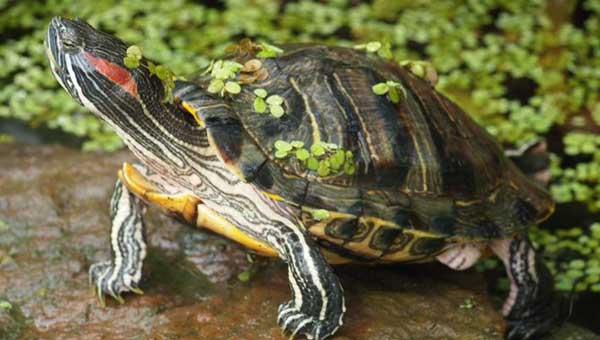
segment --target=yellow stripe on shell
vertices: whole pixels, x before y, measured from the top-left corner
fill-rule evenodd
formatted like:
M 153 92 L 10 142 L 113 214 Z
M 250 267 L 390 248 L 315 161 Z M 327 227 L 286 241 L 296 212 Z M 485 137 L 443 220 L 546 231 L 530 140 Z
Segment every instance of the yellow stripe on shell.
M 204 121 L 199 117 L 197 111 L 190 105 L 187 102 L 183 101 L 182 100 L 182 105 L 185 110 L 187 111 L 193 116 L 195 120 L 201 127 L 205 127 Z

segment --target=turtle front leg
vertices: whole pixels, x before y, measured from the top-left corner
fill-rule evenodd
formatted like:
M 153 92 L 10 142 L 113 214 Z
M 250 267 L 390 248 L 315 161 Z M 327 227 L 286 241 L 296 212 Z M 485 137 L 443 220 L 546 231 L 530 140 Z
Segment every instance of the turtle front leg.
M 345 309 L 343 291 L 339 281 L 332 269 L 326 262 L 317 245 L 303 231 L 282 226 L 278 226 L 272 234 L 267 239 L 271 245 L 279 251 L 280 256 L 288 265 L 288 273 L 292 295 L 292 299 L 286 303 L 280 305 L 278 313 L 278 322 L 285 332 L 290 333 L 292 338 L 297 335 L 304 335 L 309 339 L 324 339 L 335 333 L 342 324 L 342 319 Z
M 552 276 L 540 257 L 536 252 L 525 235 L 521 235 L 511 239 L 503 239 L 491 242 L 490 246 L 493 251 L 504 263 L 511 282 L 509 295 L 503 307 L 502 312 L 508 323 L 507 339 L 529 339 L 548 332 L 554 325 L 558 316 L 557 302 L 554 298 Z
M 110 204 L 110 215 L 112 223 L 110 236 L 111 254 L 111 260 L 94 264 L 90 267 L 89 274 L 90 282 L 94 287 L 101 304 L 104 306 L 104 294 L 108 294 L 122 303 L 121 293 L 127 292 L 142 293 L 138 286 L 142 273 L 142 266 L 146 253 L 146 245 L 144 233 L 144 224 L 142 218 L 144 208 L 140 199 L 130 192 L 119 179 L 116 183 Z

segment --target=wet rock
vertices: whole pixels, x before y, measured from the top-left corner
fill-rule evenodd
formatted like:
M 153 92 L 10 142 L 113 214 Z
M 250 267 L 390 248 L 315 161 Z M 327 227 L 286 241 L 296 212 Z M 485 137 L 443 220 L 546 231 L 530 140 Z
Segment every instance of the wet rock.
M 107 307 L 101 309 L 88 285 L 87 270 L 91 264 L 109 258 L 109 233 L 108 202 L 120 163 L 133 157 L 128 153 L 92 154 L 51 146 L 0 145 L 0 300 L 11 303 L 11 310 L 0 309 L 0 338 L 167 339 L 285 339 L 276 323 L 277 306 L 290 298 L 286 268 L 279 260 L 257 258 L 251 265 L 243 248 L 213 234 L 182 225 L 151 207 L 147 215 L 149 255 L 144 267 L 143 296 L 127 295 L 123 306 L 109 299 Z M 472 272 L 453 272 L 437 264 L 407 266 L 365 267 L 345 266 L 336 268 L 346 292 L 347 312 L 344 326 L 334 338 L 339 340 L 378 339 L 501 339 L 505 323 L 485 293 L 485 283 L 479 274 Z M 239 280 L 238 273 L 252 273 L 246 282 Z

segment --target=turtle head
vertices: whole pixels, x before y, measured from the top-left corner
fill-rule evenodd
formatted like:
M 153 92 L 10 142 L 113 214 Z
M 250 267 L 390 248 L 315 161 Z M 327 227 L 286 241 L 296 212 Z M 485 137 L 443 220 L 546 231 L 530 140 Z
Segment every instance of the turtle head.
M 78 102 L 105 120 L 114 127 L 122 127 L 122 122 L 127 118 L 142 118 L 144 114 L 159 115 L 164 107 L 162 102 L 165 92 L 164 84 L 155 76 L 150 73 L 145 59 L 140 60 L 140 66 L 133 69 L 128 68 L 124 63 L 127 52 L 127 44 L 116 37 L 97 30 L 82 20 L 71 20 L 55 16 L 49 26 L 45 42 L 46 50 L 53 74 L 64 89 Z

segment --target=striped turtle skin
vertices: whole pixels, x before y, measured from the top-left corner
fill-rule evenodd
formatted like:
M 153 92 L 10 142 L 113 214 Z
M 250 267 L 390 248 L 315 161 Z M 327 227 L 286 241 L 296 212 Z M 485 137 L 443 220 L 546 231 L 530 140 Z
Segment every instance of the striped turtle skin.
M 502 311 L 508 323 L 507 339 L 529 339 L 550 330 L 557 317 L 550 274 L 523 231 L 548 216 L 553 206 L 546 192 L 528 180 L 503 154 L 499 146 L 458 107 L 406 69 L 356 50 L 314 45 L 283 46 L 284 53 L 273 58 L 260 58 L 252 48 L 230 57 L 242 63 L 261 64 L 257 76 L 244 83 L 240 93 L 221 96 L 208 92 L 209 79 L 200 75 L 196 81 L 176 80 L 173 101 L 165 101 L 166 86 L 150 71 L 148 59 L 140 58 L 140 67 L 130 68 L 124 65 L 128 45 L 116 37 L 101 32 L 82 21 L 56 17 L 49 25 L 45 45 L 51 71 L 59 83 L 73 98 L 111 126 L 138 159 L 136 164 L 125 163 L 120 169 L 110 205 L 110 259 L 90 266 L 90 280 L 102 304 L 106 294 L 123 303 L 122 293 L 139 293 L 144 259 L 148 250 L 144 235 L 144 204 L 154 204 L 185 222 L 214 231 L 237 242 L 262 255 L 277 256 L 287 263 L 292 299 L 280 305 L 276 319 L 286 333 L 311 339 L 327 339 L 341 327 L 346 309 L 342 286 L 330 264 L 350 261 L 391 262 L 437 260 L 459 271 L 472 266 L 487 248 L 504 262 L 512 286 Z M 327 142 L 328 148 L 343 150 L 346 161 L 343 172 L 319 172 L 292 158 L 280 157 L 274 148 L 277 140 L 302 142 L 306 147 Z M 282 117 L 254 112 L 255 88 L 281 97 Z M 373 93 L 371 86 L 384 81 L 395 81 L 407 91 L 397 103 Z
M 496 142 L 453 102 L 435 90 L 426 80 L 414 75 L 406 68 L 354 49 L 313 45 L 283 46 L 285 52 L 276 58 L 260 60 L 269 77 L 243 87 L 241 94 L 222 99 L 217 95 L 212 97 L 205 92 L 209 79 L 200 79 L 194 84 L 181 84 L 174 92 L 206 127 L 210 141 L 222 160 L 244 181 L 254 184 L 269 195 L 298 207 L 302 221 L 316 240 L 324 246 L 352 259 L 390 262 L 419 260 L 437 254 L 453 243 L 469 240 L 487 240 L 507 237 L 547 218 L 554 208 L 549 194 L 525 177 L 504 154 Z M 291 158 L 279 159 L 275 157 L 275 142 L 297 140 L 309 146 L 319 142 L 333 143 L 355 154 L 356 171 L 351 175 L 342 172 L 323 177 Z M 255 112 L 253 104 L 256 88 L 283 97 L 285 113 L 281 118 Z M 400 82 L 406 91 L 404 99 L 395 104 L 386 97 L 374 94 L 371 88 L 374 84 L 390 80 Z M 251 52 L 230 56 L 240 64 L 256 58 Z M 329 210 L 329 217 L 317 221 L 312 217 L 316 209 Z

